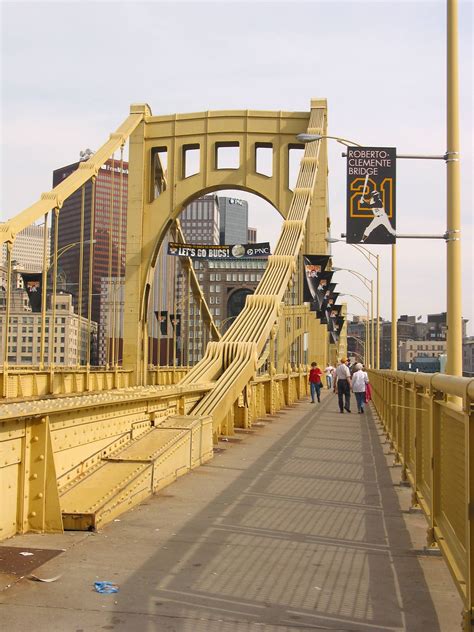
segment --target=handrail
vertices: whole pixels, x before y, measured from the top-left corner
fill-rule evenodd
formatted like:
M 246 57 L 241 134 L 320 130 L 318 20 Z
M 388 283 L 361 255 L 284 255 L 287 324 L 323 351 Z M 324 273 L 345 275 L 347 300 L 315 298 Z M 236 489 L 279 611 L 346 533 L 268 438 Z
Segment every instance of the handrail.
M 413 491 L 412 504 L 422 509 L 428 523 L 427 536 L 427 546 L 439 548 L 450 570 L 456 586 L 464 602 L 463 631 L 471 632 L 471 619 L 474 603 L 474 535 L 472 511 L 474 504 L 474 486 L 473 481 L 474 461 L 474 379 L 436 373 L 432 374 L 387 370 L 369 370 L 374 405 L 395 454 L 395 462 L 402 465 L 402 479 L 411 485 Z

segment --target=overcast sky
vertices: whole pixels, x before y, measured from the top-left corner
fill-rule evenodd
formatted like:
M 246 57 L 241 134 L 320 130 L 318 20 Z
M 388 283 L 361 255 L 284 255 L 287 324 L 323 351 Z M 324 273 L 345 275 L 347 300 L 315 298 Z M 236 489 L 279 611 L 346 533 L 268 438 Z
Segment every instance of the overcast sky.
M 1 217 L 3 221 L 21 211 L 51 187 L 53 168 L 76 161 L 82 148 L 98 148 L 127 116 L 131 102 L 148 102 L 154 114 L 226 109 L 308 110 L 312 96 L 328 98 L 329 134 L 350 138 L 364 145 L 395 146 L 399 153 L 443 154 L 446 149 L 446 2 L 253 2 L 1 2 Z M 441 234 L 446 230 L 446 168 L 443 161 L 397 161 L 397 232 Z M 423 315 L 446 310 L 446 248 L 443 241 L 398 240 L 399 314 Z M 473 321 L 472 252 L 472 166 L 473 135 L 472 34 L 473 3 L 460 2 L 460 44 L 464 315 Z M 345 161 L 341 156 L 341 144 L 330 143 L 330 207 L 333 237 L 345 231 Z M 251 201 L 251 224 L 257 226 L 259 240 L 274 240 L 281 224 L 277 212 L 255 197 L 241 195 Z M 334 266 L 356 268 L 369 277 L 373 273 L 360 254 L 346 244 L 333 246 Z M 390 319 L 390 246 L 372 248 L 382 256 L 382 315 Z M 367 297 L 367 291 L 351 274 L 338 272 L 339 290 Z M 360 304 L 349 298 L 349 312 L 361 313 Z

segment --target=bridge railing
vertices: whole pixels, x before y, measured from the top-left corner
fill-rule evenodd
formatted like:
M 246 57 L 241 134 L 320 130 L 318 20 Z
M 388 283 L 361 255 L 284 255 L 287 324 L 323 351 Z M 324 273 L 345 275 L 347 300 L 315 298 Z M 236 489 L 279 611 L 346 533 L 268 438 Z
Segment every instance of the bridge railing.
M 428 522 L 427 543 L 428 547 L 439 547 L 445 559 L 465 605 L 463 622 L 464 630 L 471 630 L 474 589 L 474 523 L 472 516 L 474 505 L 474 379 L 435 374 L 428 374 L 394 371 L 370 371 L 370 378 L 373 388 L 373 401 L 395 454 L 395 461 L 402 465 L 402 480 L 411 484 L 413 506 L 421 508 Z

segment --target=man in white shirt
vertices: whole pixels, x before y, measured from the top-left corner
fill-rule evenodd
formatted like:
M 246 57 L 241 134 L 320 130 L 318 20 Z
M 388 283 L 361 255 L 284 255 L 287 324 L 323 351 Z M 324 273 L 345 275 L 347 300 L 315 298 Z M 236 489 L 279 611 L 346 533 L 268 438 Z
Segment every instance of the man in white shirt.
M 350 407 L 351 389 L 351 380 L 350 371 L 347 365 L 349 359 L 345 358 L 342 358 L 340 363 L 336 368 L 336 380 L 334 386 L 334 393 L 337 389 L 340 413 L 344 413 L 345 409 L 349 414 L 351 411 Z
M 334 370 L 334 367 L 330 364 L 328 364 L 324 370 L 325 375 L 326 377 L 326 381 L 327 387 L 329 390 L 332 386 L 332 374 Z

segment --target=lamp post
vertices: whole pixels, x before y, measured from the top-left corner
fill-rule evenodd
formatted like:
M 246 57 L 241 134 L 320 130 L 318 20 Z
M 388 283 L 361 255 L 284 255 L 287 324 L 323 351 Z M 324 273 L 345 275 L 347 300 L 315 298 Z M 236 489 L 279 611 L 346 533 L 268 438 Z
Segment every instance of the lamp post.
M 447 359 L 446 372 L 451 375 L 462 375 L 462 311 L 461 280 L 459 272 L 461 268 L 461 235 L 459 133 L 459 92 L 458 35 L 458 0 L 447 0 L 447 142 L 447 150 L 443 156 L 413 156 L 396 154 L 398 158 L 438 159 L 447 161 L 447 209 L 446 214 L 447 228 L 446 232 L 447 254 Z M 397 317 L 396 294 L 396 244 L 392 244 L 392 307 L 391 370 L 397 370 Z M 335 136 L 311 134 L 298 134 L 297 139 L 302 143 L 331 139 L 347 146 L 362 146 L 354 141 Z
M 396 328 L 397 314 L 396 279 L 396 244 L 392 244 L 391 250 L 392 254 L 392 276 L 391 299 L 392 323 L 392 340 L 391 363 L 391 368 L 396 370 L 397 366 L 397 359 L 396 336 L 397 332 Z M 375 257 L 375 255 L 359 244 L 350 244 L 359 249 L 373 266 L 377 272 L 377 343 L 376 368 L 380 369 L 380 316 L 379 293 L 380 288 L 379 281 L 379 255 L 376 256 L 376 264 L 375 267 L 369 256 Z M 327 139 L 332 139 L 346 146 L 351 146 L 362 147 L 362 145 L 354 141 L 337 136 L 313 134 L 302 133 L 296 136 L 298 141 L 305 144 L 311 142 L 319 141 Z M 327 242 L 339 241 L 328 238 Z M 412 156 L 402 156 L 407 158 Z
M 376 349 L 375 356 L 375 368 L 380 370 L 380 255 L 376 255 L 364 246 L 357 244 L 349 244 L 361 253 L 367 260 L 374 269 L 376 273 L 376 344 L 374 350 Z M 346 243 L 344 240 L 330 237 L 325 239 L 329 244 L 336 243 Z
M 76 246 L 80 245 L 81 242 L 72 242 L 58 249 L 56 256 L 56 261 L 66 252 Z M 54 264 L 54 252 L 50 257 L 48 268 L 48 272 Z M 85 244 L 95 244 L 97 240 L 93 239 L 94 240 L 86 240 L 81 243 Z
M 374 341 L 375 337 L 374 328 L 374 311 L 373 280 L 367 278 L 366 276 L 359 272 L 351 269 L 345 268 L 333 267 L 333 271 L 346 271 L 352 274 L 361 281 L 370 292 L 371 299 L 370 320 L 371 318 L 370 329 L 370 363 L 372 368 L 374 368 L 375 362 L 375 350 Z
M 353 298 L 359 302 L 366 310 L 366 314 L 367 318 L 366 323 L 366 350 L 365 348 L 366 356 L 366 362 L 369 366 L 369 368 L 372 368 L 370 364 L 370 358 L 369 351 L 370 347 L 369 336 L 369 302 L 356 295 L 348 293 L 341 293 L 340 296 L 348 296 Z
M 461 289 L 461 240 L 460 187 L 459 136 L 459 110 L 458 95 L 459 91 L 458 68 L 458 0 L 448 0 L 447 5 L 447 161 L 447 311 L 447 363 L 446 372 L 451 375 L 462 375 L 462 312 Z
M 347 335 L 347 339 L 351 338 L 356 341 L 356 342 L 362 346 L 364 356 L 364 364 L 367 364 L 367 350 L 366 345 L 363 339 L 357 336 L 351 335 Z M 355 354 L 360 356 L 359 352 L 354 351 Z

